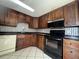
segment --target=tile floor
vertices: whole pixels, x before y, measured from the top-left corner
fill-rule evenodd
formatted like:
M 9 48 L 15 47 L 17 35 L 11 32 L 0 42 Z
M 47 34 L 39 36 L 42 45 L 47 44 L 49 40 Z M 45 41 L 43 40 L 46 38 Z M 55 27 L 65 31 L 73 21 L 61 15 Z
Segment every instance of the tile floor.
M 5 55 L 6 56 L 1 56 L 0 59 L 53 59 L 51 58 L 38 48 L 36 47 L 27 47 L 29 48 L 25 48 L 16 52 Z

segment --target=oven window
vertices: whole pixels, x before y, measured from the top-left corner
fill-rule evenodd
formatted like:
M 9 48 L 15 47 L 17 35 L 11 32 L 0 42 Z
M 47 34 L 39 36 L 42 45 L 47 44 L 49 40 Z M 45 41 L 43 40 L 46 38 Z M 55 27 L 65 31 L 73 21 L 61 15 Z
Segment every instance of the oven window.
M 58 43 L 55 41 L 49 41 L 45 44 L 48 46 L 52 48 L 54 48 L 58 49 Z

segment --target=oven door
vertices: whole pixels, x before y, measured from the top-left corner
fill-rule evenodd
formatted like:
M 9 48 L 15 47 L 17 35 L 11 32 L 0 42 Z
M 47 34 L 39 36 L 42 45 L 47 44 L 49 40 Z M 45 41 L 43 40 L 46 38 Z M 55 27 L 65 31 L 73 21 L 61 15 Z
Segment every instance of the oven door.
M 47 39 L 46 38 L 46 43 L 45 47 L 44 52 L 51 57 L 56 59 L 58 59 L 56 58 L 61 59 L 62 52 L 61 54 L 61 51 L 63 51 L 59 48 L 58 41 L 54 41 Z

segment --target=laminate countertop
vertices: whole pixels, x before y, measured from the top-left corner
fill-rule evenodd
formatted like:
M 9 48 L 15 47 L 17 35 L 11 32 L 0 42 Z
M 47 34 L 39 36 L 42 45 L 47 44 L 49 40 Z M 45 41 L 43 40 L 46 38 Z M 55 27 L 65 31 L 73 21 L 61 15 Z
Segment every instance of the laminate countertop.
M 0 32 L 0 35 L 13 35 L 24 34 L 32 34 L 43 35 L 43 36 L 48 34 L 48 33 L 36 32 Z

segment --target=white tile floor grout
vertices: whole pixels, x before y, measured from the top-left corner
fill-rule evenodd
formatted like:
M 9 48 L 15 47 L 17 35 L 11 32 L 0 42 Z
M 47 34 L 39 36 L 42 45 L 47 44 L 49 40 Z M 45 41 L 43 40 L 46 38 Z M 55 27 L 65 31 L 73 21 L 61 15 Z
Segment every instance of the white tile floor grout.
M 43 51 L 36 47 L 27 47 L 29 48 L 25 48 L 21 50 L 17 51 L 13 53 L 11 53 L 7 55 L 0 57 L 0 59 L 52 59 L 52 58 L 45 54 Z

